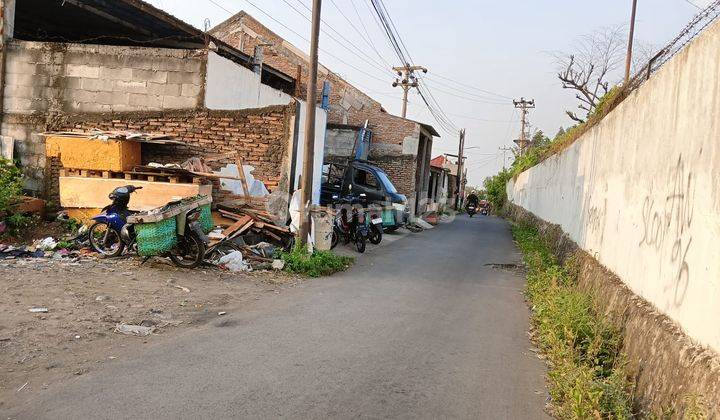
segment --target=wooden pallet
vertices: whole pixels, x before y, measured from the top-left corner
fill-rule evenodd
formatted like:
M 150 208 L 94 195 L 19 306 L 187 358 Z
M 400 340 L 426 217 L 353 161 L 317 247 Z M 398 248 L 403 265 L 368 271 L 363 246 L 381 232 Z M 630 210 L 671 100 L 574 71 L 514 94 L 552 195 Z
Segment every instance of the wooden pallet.
M 152 182 L 186 183 L 203 184 L 204 177 L 196 176 L 181 175 L 173 173 L 153 172 L 141 172 L 137 171 L 121 172 L 109 171 L 87 170 L 65 168 L 60 170 L 60 176 L 87 177 L 98 178 L 115 179 L 138 180 Z

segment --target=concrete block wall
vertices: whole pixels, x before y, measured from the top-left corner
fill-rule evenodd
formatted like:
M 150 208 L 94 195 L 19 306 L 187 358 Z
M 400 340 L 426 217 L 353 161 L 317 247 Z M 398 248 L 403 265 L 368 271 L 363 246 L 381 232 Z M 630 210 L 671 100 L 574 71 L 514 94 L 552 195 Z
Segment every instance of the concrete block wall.
M 720 319 L 720 194 L 718 170 L 720 166 L 720 102 L 717 94 L 720 90 L 720 23 L 715 23 L 669 61 L 603 119 L 565 150 L 522 173 L 507 186 L 508 200 L 546 222 L 558 225 L 581 248 L 620 278 L 627 287 L 673 321 L 694 341 L 720 353 L 720 329 L 716 320 Z
M 190 108 L 200 105 L 204 81 L 203 69 L 205 57 L 203 51 L 164 49 L 156 48 L 33 42 L 13 40 L 6 45 L 7 61 L 3 109 L 5 113 L 92 112 L 133 111 Z
M 146 111 L 168 109 L 193 109 L 203 104 L 205 55 L 204 51 L 59 43 L 48 43 L 11 40 L 5 45 L 7 55 L 3 106 L 2 135 L 9 136 L 15 140 L 15 153 L 22 165 L 26 181 L 25 189 L 42 193 L 46 160 L 43 138 L 37 134 L 46 130 L 59 115 L 78 112 L 105 112 Z

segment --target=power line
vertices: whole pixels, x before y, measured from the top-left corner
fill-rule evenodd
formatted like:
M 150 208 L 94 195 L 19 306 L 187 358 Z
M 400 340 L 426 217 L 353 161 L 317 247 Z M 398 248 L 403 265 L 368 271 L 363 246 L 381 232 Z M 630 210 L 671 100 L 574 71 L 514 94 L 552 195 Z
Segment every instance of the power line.
M 334 32 L 343 40 L 347 43 L 347 45 L 341 42 L 331 34 L 324 30 L 321 31 L 339 45 L 351 52 L 351 53 L 356 54 L 347 47 L 348 44 L 370 61 L 368 64 L 373 64 L 375 68 L 379 69 L 382 72 L 390 72 L 390 68 L 385 66 L 366 53 L 343 35 L 323 19 L 321 19 L 322 24 Z M 287 0 L 281 0 L 294 11 L 310 22 L 310 18 L 308 17 L 300 11 Z M 299 4 L 309 11 L 312 12 L 311 8 L 305 4 L 302 0 L 297 0 Z
M 272 15 L 256 5 L 251 0 L 243 0 L 273 21 L 297 36 L 302 40 L 308 43 L 310 42 L 307 38 L 274 17 Z M 384 83 L 387 81 L 385 80 L 373 75 L 351 64 L 331 53 L 321 48 L 320 51 L 329 56 L 335 59 L 339 62 L 369 77 Z M 236 14 L 229 10 L 214 0 L 208 0 L 208 1 L 232 15 Z
M 504 99 L 512 100 L 513 98 L 486 90 L 481 88 L 464 83 L 459 82 L 453 79 L 437 74 L 432 74 L 434 75 L 430 78 L 435 77 L 451 82 L 455 83 L 461 86 L 479 91 L 490 95 L 497 96 Z
M 334 0 L 330 0 L 332 4 L 338 11 L 341 15 L 355 31 L 357 33 L 385 64 L 387 69 L 392 67 L 384 58 L 379 52 L 375 46 L 372 42 L 366 29 L 365 30 L 367 37 L 367 39 L 363 34 L 347 16 Z M 357 10 L 353 2 L 352 4 L 354 9 L 357 15 Z M 357 18 L 360 19 L 359 13 Z M 361 25 L 362 23 L 361 19 L 360 21 Z

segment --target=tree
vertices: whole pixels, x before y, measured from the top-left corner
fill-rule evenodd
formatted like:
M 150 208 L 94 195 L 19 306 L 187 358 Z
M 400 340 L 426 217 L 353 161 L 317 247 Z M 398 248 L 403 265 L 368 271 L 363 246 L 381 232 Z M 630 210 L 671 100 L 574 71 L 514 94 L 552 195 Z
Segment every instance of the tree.
M 581 123 L 593 112 L 599 101 L 613 86 L 619 82 L 621 76 L 619 70 L 622 69 L 625 58 L 627 44 L 626 29 L 622 26 L 615 26 L 601 29 L 579 38 L 573 46 L 574 53 L 560 52 L 554 54 L 558 68 L 558 76 L 563 88 L 575 91 L 575 97 L 579 100 L 578 108 L 584 111 L 584 115 L 579 116 L 574 112 L 569 110 L 565 113 L 574 121 Z M 635 41 L 633 67 L 638 68 L 644 65 L 649 59 L 651 48 L 640 41 Z
M 566 133 L 566 130 L 562 127 L 561 126 L 555 136 L 555 138 L 558 138 L 562 136 Z
M 533 147 L 541 147 L 546 145 L 550 143 L 551 139 L 546 136 L 543 132 L 542 130 L 537 130 L 532 137 L 532 143 Z

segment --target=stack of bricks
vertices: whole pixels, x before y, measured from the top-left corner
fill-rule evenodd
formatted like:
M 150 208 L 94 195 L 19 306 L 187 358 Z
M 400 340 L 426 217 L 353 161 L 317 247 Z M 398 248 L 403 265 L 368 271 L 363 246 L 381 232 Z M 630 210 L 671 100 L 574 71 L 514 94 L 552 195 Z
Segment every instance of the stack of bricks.
M 290 118 L 294 112 L 294 106 L 272 106 L 266 108 L 231 111 L 198 110 L 153 112 L 136 112 L 105 114 L 89 114 L 72 116 L 57 129 L 65 130 L 86 131 L 93 129 L 109 131 L 129 131 L 167 134 L 185 143 L 181 145 L 144 144 L 142 148 L 142 163 L 146 164 L 151 162 L 164 163 L 180 163 L 191 157 L 205 157 L 237 151 L 237 157 L 246 165 L 255 166 L 253 176 L 264 183 L 268 190 L 272 191 L 280 186 L 284 173 L 283 163 L 286 157 L 290 138 Z M 213 195 L 217 201 L 228 197 L 229 193 L 220 190 L 216 180 Z M 235 163 L 235 158 L 227 158 L 213 163 L 213 167 L 218 168 L 227 164 Z M 57 177 L 58 173 L 49 173 L 51 179 Z M 50 171 L 58 171 L 57 167 L 53 164 Z

